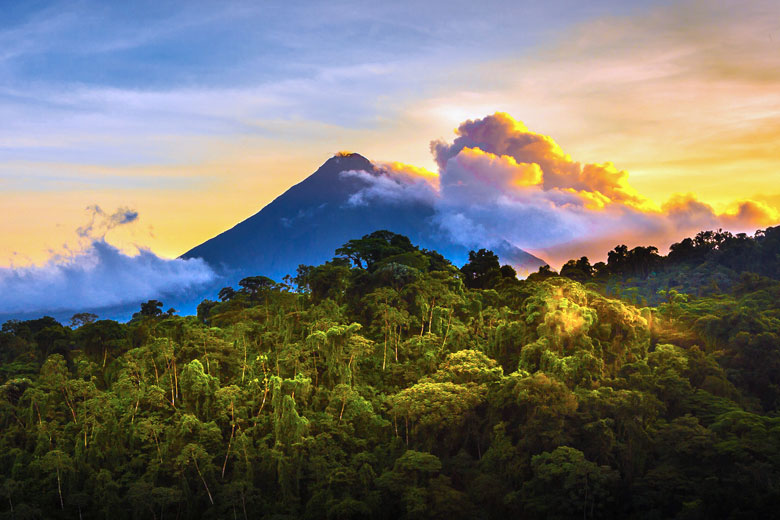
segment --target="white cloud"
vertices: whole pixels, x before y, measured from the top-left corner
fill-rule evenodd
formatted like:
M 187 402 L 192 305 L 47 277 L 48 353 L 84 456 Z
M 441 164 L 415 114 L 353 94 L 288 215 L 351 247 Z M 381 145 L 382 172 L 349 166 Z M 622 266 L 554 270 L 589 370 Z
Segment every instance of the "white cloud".
M 0 268 L 0 314 L 27 313 L 107 308 L 118 305 L 135 303 L 162 296 L 179 294 L 211 281 L 216 275 L 202 259 L 164 259 L 145 249 L 140 249 L 136 255 L 128 255 L 103 240 L 94 240 L 87 249 L 68 257 L 55 257 L 45 264 L 36 266 Z
M 143 247 L 136 247 L 135 254 L 129 254 L 106 241 L 106 234 L 112 229 L 133 224 L 138 221 L 138 212 L 124 206 L 109 214 L 95 204 L 86 208 L 90 215 L 88 223 L 76 229 L 80 244 L 72 248 L 65 246 L 69 253 L 54 255 L 42 265 L 0 267 L 0 314 L 93 310 L 134 303 L 165 296 L 177 296 L 211 281 L 217 276 L 202 259 L 164 259 Z
M 348 203 L 356 206 L 367 205 L 373 200 L 394 204 L 405 202 L 418 202 L 432 205 L 437 197 L 437 184 L 435 174 L 410 166 L 397 163 L 391 163 L 378 166 L 376 175 L 362 170 L 341 172 L 341 176 L 358 178 L 368 186 L 350 196 Z

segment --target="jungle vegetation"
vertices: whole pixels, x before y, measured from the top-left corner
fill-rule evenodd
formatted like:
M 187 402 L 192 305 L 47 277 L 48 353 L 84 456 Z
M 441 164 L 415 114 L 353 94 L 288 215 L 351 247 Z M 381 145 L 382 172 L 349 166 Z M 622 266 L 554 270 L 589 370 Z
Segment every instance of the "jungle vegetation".
M 653 247 L 616 247 L 604 262 L 591 265 L 587 258 L 572 259 L 558 273 L 546 267 L 522 281 L 489 250 L 473 251 L 460 270 L 436 252 L 419 249 L 405 237 L 382 230 L 344 244 L 332 260 L 318 266 L 300 266 L 296 276 L 277 282 L 261 275 L 247 278 L 199 305 L 197 316 L 180 316 L 152 299 L 126 324 L 80 312 L 65 326 L 50 317 L 4 323 L 0 338 L 0 516 L 13 519 L 318 518 L 336 519 L 581 518 L 769 518 L 777 514 L 780 494 L 780 226 L 746 236 L 711 230 L 674 244 L 666 257 Z

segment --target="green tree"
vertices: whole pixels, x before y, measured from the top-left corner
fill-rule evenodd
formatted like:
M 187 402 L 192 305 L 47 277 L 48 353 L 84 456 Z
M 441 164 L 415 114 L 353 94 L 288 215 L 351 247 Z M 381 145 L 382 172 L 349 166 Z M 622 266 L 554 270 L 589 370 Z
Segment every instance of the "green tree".
M 532 460 L 532 478 L 523 485 L 522 490 L 524 509 L 534 517 L 550 519 L 591 518 L 610 517 L 614 512 L 613 499 L 619 478 L 618 472 L 607 466 L 599 466 L 587 460 L 581 451 L 567 446 L 560 446 L 551 452 L 547 452 L 534 456 Z

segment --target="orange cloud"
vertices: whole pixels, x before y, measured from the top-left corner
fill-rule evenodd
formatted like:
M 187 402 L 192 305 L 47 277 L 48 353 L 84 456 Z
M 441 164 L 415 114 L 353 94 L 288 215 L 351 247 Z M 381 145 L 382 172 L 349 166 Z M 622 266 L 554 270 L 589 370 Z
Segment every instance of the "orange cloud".
M 778 223 L 780 214 L 765 203 L 749 200 L 736 203 L 732 210 L 721 213 L 691 194 L 675 194 L 659 209 L 630 185 L 628 172 L 617 168 L 611 162 L 583 164 L 572 159 L 551 137 L 529 131 L 525 125 L 503 112 L 467 121 L 459 125 L 453 142 L 434 141 L 430 146 L 439 167 L 439 194 L 435 201 L 439 226 L 456 241 L 470 247 L 488 247 L 505 242 L 541 255 L 554 264 L 585 254 L 601 259 L 609 249 L 620 243 L 643 245 L 653 244 L 663 249 L 675 241 L 704 229 L 722 228 L 742 232 Z
M 386 174 L 396 178 L 402 179 L 407 182 L 415 182 L 419 180 L 423 180 L 434 186 L 438 189 L 439 179 L 439 175 L 425 168 L 399 162 L 386 162 L 378 163 L 377 166 Z
M 700 201 L 691 193 L 673 195 L 662 207 L 663 212 L 672 217 L 677 221 L 684 224 L 698 223 L 708 220 L 715 224 L 719 224 L 728 229 L 742 231 L 747 230 L 751 231 L 757 228 L 773 225 L 780 221 L 780 212 L 765 203 L 758 201 L 747 200 L 735 202 L 731 210 L 719 214 L 709 205 Z
M 551 137 L 529 131 L 525 125 L 505 113 L 499 112 L 481 119 L 469 120 L 461 124 L 456 131 L 458 137 L 450 144 L 435 140 L 430 146 L 440 168 L 446 168 L 447 161 L 464 152 L 474 155 L 476 150 L 502 158 L 504 162 L 511 160 L 514 165 L 524 164 L 533 165 L 540 172 L 545 190 L 562 189 L 597 194 L 596 199 L 606 199 L 639 207 L 648 205 L 648 201 L 637 193 L 628 183 L 628 172 L 618 169 L 611 163 L 582 164 L 571 159 Z
M 462 149 L 456 157 L 461 166 L 468 169 L 486 183 L 492 183 L 507 189 L 538 185 L 543 182 L 543 173 L 538 163 L 518 163 L 513 156 L 499 155 L 483 151 L 479 148 L 467 148 Z
M 730 211 L 718 213 L 715 209 L 692 194 L 675 194 L 659 209 L 630 185 L 628 172 L 609 162 L 578 163 L 558 145 L 552 137 L 530 131 L 524 124 L 505 113 L 499 112 L 481 119 L 469 120 L 458 126 L 454 142 L 435 141 L 430 146 L 439 169 L 438 173 L 401 163 L 384 163 L 380 176 L 357 172 L 369 186 L 351 198 L 354 204 L 366 204 L 373 200 L 392 202 L 415 200 L 432 206 L 435 211 L 433 221 L 454 241 L 468 247 L 500 247 L 507 243 L 534 253 L 557 265 L 573 257 L 586 256 L 602 260 L 608 250 L 621 243 L 629 245 L 655 245 L 663 249 L 673 242 L 704 229 L 723 228 L 738 232 L 746 232 L 777 223 L 780 217 L 768 204 L 749 200 L 736 203 Z
M 745 200 L 737 203 L 737 208 L 733 211 L 729 211 L 719 216 L 727 228 L 733 228 L 754 229 L 758 227 L 763 227 L 775 224 L 780 222 L 780 212 L 764 203 L 759 201 Z

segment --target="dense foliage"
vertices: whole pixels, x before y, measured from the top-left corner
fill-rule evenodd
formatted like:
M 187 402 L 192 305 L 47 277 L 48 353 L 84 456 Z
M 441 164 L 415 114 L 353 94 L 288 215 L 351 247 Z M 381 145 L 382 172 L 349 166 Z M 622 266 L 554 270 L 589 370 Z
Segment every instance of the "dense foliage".
M 772 518 L 780 501 L 780 227 L 750 237 L 708 232 L 675 245 L 665 258 L 653 248 L 614 248 L 606 262 L 591 266 L 587 257 L 567 263 L 559 275 L 546 267 L 522 282 L 489 251 L 471 252 L 469 263 L 458 270 L 436 252 L 420 250 L 402 236 L 380 231 L 344 245 L 333 260 L 318 266 L 300 266 L 296 277 L 277 283 L 263 276 L 247 278 L 199 305 L 197 317 L 178 317 L 157 301 L 146 302 L 130 323 L 121 324 L 82 312 L 66 327 L 51 318 L 5 322 L 0 335 L 0 488 L 5 518 L 387 518 Z

